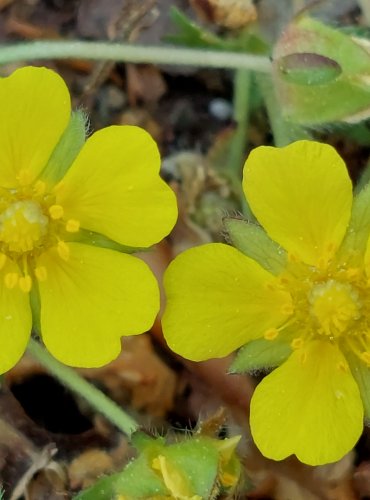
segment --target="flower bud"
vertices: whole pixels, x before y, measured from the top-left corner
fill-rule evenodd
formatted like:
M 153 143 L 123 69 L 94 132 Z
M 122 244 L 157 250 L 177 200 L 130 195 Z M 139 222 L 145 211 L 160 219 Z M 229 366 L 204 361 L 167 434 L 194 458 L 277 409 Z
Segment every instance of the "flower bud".
M 273 72 L 276 88 L 283 112 L 287 119 L 304 124 L 319 124 L 336 121 L 357 122 L 370 117 L 370 52 L 368 42 L 327 26 L 314 19 L 303 15 L 296 18 L 283 33 L 275 48 L 273 56 Z

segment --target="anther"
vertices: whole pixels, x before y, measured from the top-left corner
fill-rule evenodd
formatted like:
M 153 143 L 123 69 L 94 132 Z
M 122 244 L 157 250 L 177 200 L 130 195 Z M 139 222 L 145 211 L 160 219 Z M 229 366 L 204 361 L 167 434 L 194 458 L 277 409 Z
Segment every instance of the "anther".
M 278 336 L 279 332 L 276 328 L 269 328 L 264 334 L 264 338 L 267 340 L 274 340 Z
M 34 184 L 33 189 L 33 191 L 36 196 L 41 196 L 45 193 L 46 189 L 46 183 L 40 180 L 39 180 Z
M 51 218 L 55 220 L 62 218 L 64 214 L 64 210 L 62 206 L 60 205 L 53 205 L 49 207 L 49 213 Z
M 12 272 L 11 273 L 7 273 L 4 277 L 4 283 L 7 288 L 12 289 L 17 285 L 19 278 L 19 277 L 18 273 Z
M 19 279 L 18 285 L 22 292 L 26 293 L 30 292 L 30 291 L 32 287 L 32 280 L 30 276 L 28 275 L 24 275 L 26 276 L 21 276 Z
M 80 222 L 77 220 L 73 219 L 69 219 L 66 224 L 66 231 L 71 233 L 75 233 L 79 231 L 80 227 Z
M 67 261 L 69 258 L 70 254 L 70 250 L 68 245 L 63 241 L 59 241 L 57 245 L 57 250 L 58 254 L 63 260 Z
M 43 266 L 37 266 L 34 271 L 36 276 L 37 280 L 41 282 L 46 281 L 47 277 L 47 271 L 45 267 Z
M 292 349 L 296 350 L 301 348 L 304 344 L 304 340 L 300 337 L 299 337 L 292 339 L 291 345 Z

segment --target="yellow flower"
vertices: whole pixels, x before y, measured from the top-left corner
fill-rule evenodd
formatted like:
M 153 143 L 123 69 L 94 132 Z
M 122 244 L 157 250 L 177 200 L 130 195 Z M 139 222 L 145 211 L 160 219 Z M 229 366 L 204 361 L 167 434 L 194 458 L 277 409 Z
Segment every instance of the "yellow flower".
M 363 417 L 370 418 L 370 185 L 366 186 L 352 201 L 352 186 L 344 163 L 332 147 L 315 142 L 299 141 L 284 148 L 260 147 L 253 151 L 245 164 L 243 186 L 252 210 L 264 229 L 244 222 L 246 238 L 235 238 L 243 252 L 223 244 L 211 244 L 187 250 L 171 264 L 165 277 L 168 304 L 163 320 L 164 333 L 171 349 L 194 361 L 224 356 L 244 345 L 239 364 L 257 369 L 280 366 L 267 375 L 257 387 L 251 402 L 251 429 L 255 442 L 264 455 L 278 461 L 294 453 L 301 461 L 311 465 L 328 463 L 338 460 L 354 446 L 362 431 Z
M 68 170 L 64 164 L 76 144 L 65 139 L 71 119 L 70 97 L 66 85 L 56 73 L 44 68 L 26 67 L 15 72 L 9 77 L 0 80 L 0 332 L 1 339 L 0 371 L 4 372 L 16 363 L 26 348 L 32 325 L 32 305 L 35 319 L 39 316 L 43 341 L 52 354 L 64 363 L 79 366 L 94 367 L 108 362 L 120 353 L 120 336 L 142 333 L 151 326 L 159 306 L 158 288 L 153 275 L 141 260 L 111 249 L 114 240 L 116 246 L 147 247 L 157 242 L 171 230 L 176 218 L 175 196 L 158 175 L 160 160 L 156 145 L 147 133 L 136 127 L 112 126 L 93 134 L 86 142 Z M 59 173 L 67 170 L 62 180 Z

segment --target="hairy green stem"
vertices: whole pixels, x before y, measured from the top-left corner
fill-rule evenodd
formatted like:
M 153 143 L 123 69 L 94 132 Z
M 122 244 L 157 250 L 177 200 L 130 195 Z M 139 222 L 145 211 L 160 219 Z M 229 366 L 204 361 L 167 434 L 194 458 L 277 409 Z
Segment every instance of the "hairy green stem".
M 19 61 L 58 59 L 80 59 L 120 61 L 136 63 L 146 63 L 180 65 L 188 65 L 201 67 L 237 69 L 242 68 L 265 73 L 270 72 L 271 63 L 267 57 L 249 54 L 198 49 L 181 48 L 170 46 L 144 46 L 120 43 L 77 41 L 44 41 L 38 41 L 0 46 L 0 64 Z
M 251 82 L 251 74 L 249 70 L 240 69 L 235 71 L 234 80 L 234 90 L 233 113 L 233 118 L 236 123 L 236 128 L 231 145 L 230 154 L 230 167 L 240 183 L 242 166 L 247 144 L 247 131 L 249 112 L 249 98 Z
M 92 407 L 103 415 L 113 424 L 124 433 L 129 436 L 139 428 L 139 424 L 128 415 L 114 402 L 110 399 L 102 392 L 83 378 L 74 370 L 64 365 L 58 361 L 42 346 L 35 340 L 31 339 L 28 348 L 29 353 L 65 386 L 84 398 Z
M 249 106 L 252 75 L 250 71 L 243 69 L 236 69 L 234 76 L 233 118 L 236 123 L 236 129 L 230 146 L 229 165 L 229 173 L 232 184 L 239 194 L 244 215 L 248 218 L 252 218 L 252 214 L 241 188 L 241 184 L 242 168 L 247 145 L 247 131 L 250 106 Z

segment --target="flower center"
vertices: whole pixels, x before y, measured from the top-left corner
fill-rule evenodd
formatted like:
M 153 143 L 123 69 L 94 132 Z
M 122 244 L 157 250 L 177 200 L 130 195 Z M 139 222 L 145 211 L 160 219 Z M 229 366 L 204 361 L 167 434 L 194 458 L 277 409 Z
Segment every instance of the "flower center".
M 43 281 L 47 279 L 47 270 L 42 266 L 38 266 L 38 259 L 41 254 L 54 247 L 61 259 L 68 260 L 70 251 L 68 243 L 73 238 L 71 233 L 77 233 L 81 227 L 78 220 L 65 218 L 64 209 L 61 205 L 57 204 L 55 190 L 48 190 L 45 182 L 38 180 L 33 184 L 29 183 L 28 177 L 21 171 L 19 175 L 19 188 L 10 190 L 0 187 L 0 270 L 4 269 L 3 279 L 6 287 L 11 289 L 17 286 L 25 293 L 31 292 L 33 280 Z M 12 267 L 4 267 L 7 263 L 12 263 Z
M 361 303 L 358 292 L 349 283 L 341 283 L 329 278 L 329 280 L 323 283 L 315 284 L 312 288 L 308 296 L 311 314 L 318 323 L 318 333 L 332 337 L 338 337 L 345 332 L 353 321 L 360 318 Z
M 29 200 L 24 201 L 16 201 L 10 204 L 0 216 L 0 240 L 6 244 L 8 251 L 13 252 L 29 252 L 42 243 L 42 239 L 46 234 L 48 229 L 49 219 L 43 212 L 39 203 Z

